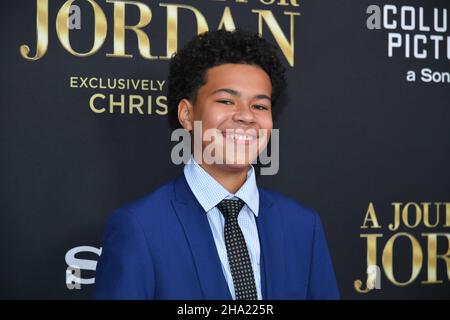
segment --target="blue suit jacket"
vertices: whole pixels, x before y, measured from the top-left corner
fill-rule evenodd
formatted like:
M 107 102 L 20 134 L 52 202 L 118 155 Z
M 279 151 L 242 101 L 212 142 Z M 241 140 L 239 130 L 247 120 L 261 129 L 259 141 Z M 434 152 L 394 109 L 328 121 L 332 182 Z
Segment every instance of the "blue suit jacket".
M 232 299 L 222 269 L 207 216 L 187 184 L 185 177 L 182 175 L 147 196 L 114 212 L 108 220 L 106 227 L 102 252 L 97 268 L 95 298 L 103 299 Z M 333 269 L 319 217 L 316 213 L 288 197 L 260 188 L 260 211 L 256 220 L 259 234 L 261 250 L 261 278 L 262 294 L 264 299 L 337 299 L 339 296 Z

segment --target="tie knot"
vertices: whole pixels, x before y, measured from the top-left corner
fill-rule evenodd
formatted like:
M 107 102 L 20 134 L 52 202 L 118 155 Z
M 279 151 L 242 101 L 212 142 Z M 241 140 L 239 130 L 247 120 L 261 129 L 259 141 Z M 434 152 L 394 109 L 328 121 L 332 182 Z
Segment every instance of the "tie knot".
M 245 203 L 244 201 L 240 199 L 235 200 L 227 199 L 223 199 L 217 206 L 218 210 L 219 209 L 226 219 L 231 218 L 237 218 L 241 210 Z

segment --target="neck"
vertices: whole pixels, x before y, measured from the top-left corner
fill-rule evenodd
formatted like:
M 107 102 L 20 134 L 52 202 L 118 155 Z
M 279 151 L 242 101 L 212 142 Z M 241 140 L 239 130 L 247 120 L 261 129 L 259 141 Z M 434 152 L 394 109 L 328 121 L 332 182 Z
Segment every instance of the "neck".
M 235 194 L 241 187 L 245 182 L 247 178 L 247 173 L 250 166 L 246 166 L 241 168 L 230 168 L 225 166 L 215 165 L 209 165 L 204 162 L 199 165 L 218 182 L 229 192 Z

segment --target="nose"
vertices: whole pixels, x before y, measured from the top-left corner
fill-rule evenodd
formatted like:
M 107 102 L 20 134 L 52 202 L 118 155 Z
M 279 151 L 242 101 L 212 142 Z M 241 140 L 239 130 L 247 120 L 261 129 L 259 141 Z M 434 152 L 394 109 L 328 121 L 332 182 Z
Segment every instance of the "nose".
M 234 120 L 232 121 L 238 122 L 245 125 L 250 125 L 255 123 L 255 116 L 252 110 L 250 105 L 245 103 L 241 103 L 237 105 L 236 111 L 233 115 L 232 119 Z

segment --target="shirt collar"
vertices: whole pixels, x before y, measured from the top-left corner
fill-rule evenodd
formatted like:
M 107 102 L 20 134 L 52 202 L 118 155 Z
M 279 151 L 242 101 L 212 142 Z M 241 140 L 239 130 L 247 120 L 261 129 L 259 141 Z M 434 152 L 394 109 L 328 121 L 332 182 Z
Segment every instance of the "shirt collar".
M 206 213 L 213 208 L 221 201 L 226 198 L 238 197 L 243 200 L 253 213 L 258 217 L 259 207 L 259 193 L 256 183 L 255 172 L 253 166 L 250 167 L 247 173 L 247 179 L 238 191 L 234 194 L 230 193 L 198 164 L 192 156 L 191 157 L 184 167 L 184 174 L 190 188 Z

